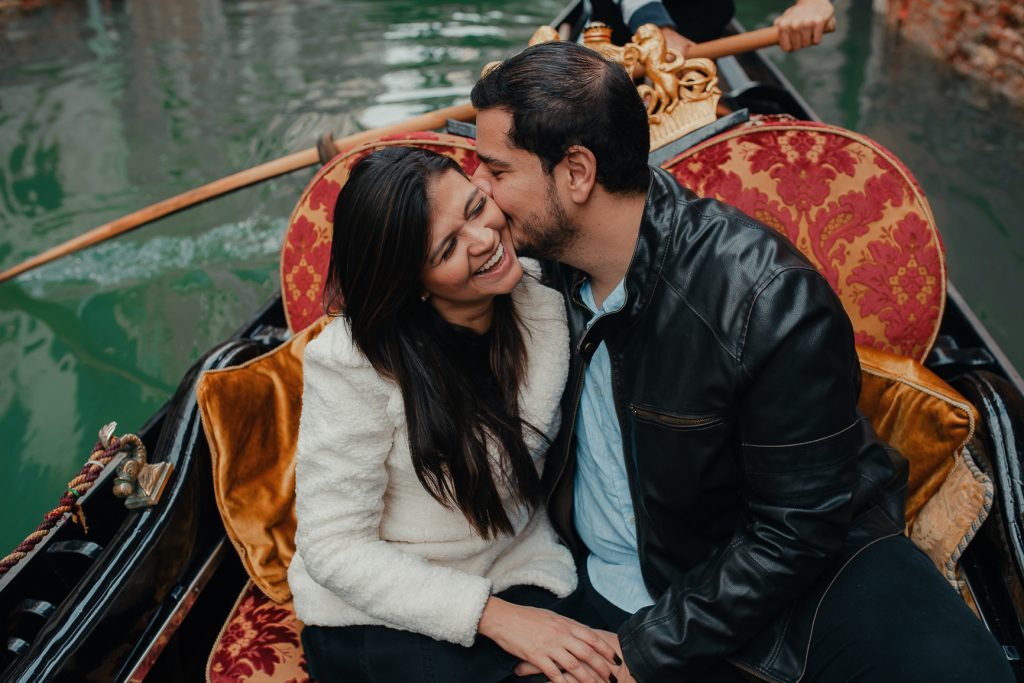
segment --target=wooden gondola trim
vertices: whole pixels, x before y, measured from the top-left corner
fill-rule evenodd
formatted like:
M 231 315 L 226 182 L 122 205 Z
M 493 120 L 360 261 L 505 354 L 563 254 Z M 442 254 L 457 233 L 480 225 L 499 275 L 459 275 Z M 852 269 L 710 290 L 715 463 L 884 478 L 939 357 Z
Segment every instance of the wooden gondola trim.
M 34 532 L 30 534 L 9 554 L 0 561 L 0 576 L 4 575 L 33 550 L 38 544 L 57 524 L 68 516 L 82 527 L 84 532 L 88 532 L 85 516 L 80 501 L 92 487 L 101 472 L 120 451 L 131 450 L 145 453 L 145 448 L 140 439 L 133 434 L 127 434 L 121 437 L 111 436 L 105 445 L 102 440 L 97 442 L 90 456 L 77 476 L 70 481 L 61 497 L 59 505 L 45 515 L 43 520 Z

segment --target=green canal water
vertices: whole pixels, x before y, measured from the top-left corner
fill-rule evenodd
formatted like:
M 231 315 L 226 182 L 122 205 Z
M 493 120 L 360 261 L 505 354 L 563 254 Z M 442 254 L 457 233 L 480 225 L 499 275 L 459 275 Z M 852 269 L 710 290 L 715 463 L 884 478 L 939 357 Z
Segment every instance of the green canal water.
M 0 12 L 0 270 L 129 211 L 242 169 L 312 145 L 322 131 L 338 137 L 465 99 L 482 65 L 516 50 L 563 6 L 559 0 L 527 3 L 435 3 L 389 0 L 346 2 L 273 0 L 144 2 L 86 0 L 56 3 L 31 12 Z M 277 257 L 288 214 L 312 170 L 275 180 L 165 220 L 0 286 L 0 556 L 32 530 L 85 460 L 101 425 L 115 419 L 123 432 L 137 428 L 169 398 L 182 374 L 196 358 L 247 319 L 277 288 Z M 1024 271 L 1023 196 L 1016 181 L 1024 147 L 1024 113 L 893 38 L 871 13 L 870 3 L 836 0 L 840 30 L 817 52 L 771 56 L 824 119 L 869 134 L 900 155 L 916 173 L 930 198 L 948 247 L 951 277 L 1019 369 L 1024 367 L 1024 335 L 1016 283 Z M 750 27 L 766 24 L 785 2 L 744 0 L 740 19 Z

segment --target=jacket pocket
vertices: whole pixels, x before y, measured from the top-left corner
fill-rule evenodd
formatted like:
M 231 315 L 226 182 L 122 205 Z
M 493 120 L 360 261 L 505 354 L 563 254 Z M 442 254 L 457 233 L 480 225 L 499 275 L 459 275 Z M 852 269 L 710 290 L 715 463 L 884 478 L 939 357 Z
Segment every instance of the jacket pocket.
M 723 422 L 723 416 L 715 414 L 695 415 L 679 415 L 636 404 L 630 404 L 630 413 L 638 420 L 674 430 L 694 430 L 708 428 Z
M 732 448 L 733 440 L 729 422 L 724 414 L 702 413 L 686 414 L 634 403 L 629 405 L 630 423 L 630 456 L 634 464 L 642 508 L 657 528 L 656 532 L 663 540 L 677 535 L 680 527 L 698 529 L 716 543 L 733 530 L 736 500 L 740 486 Z

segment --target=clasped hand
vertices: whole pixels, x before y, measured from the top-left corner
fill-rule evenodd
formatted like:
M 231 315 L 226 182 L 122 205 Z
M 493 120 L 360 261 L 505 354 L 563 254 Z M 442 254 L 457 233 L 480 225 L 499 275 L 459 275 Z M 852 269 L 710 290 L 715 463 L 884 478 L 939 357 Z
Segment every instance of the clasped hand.
M 517 605 L 492 596 L 488 600 L 479 624 L 479 633 L 491 639 L 505 651 L 522 660 L 515 670 L 516 675 L 542 674 L 555 683 L 631 683 L 633 679 L 623 663 L 615 634 L 594 630 L 575 621 L 547 610 Z

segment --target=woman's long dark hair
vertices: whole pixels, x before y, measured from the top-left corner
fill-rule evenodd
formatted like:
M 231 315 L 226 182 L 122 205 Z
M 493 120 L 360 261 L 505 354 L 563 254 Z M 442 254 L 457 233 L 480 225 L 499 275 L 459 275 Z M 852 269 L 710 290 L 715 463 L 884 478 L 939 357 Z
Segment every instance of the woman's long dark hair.
M 421 274 L 429 256 L 430 188 L 433 182 L 446 172 L 463 172 L 450 158 L 420 148 L 392 147 L 371 153 L 354 167 L 337 200 L 334 215 L 334 232 L 324 300 L 328 314 L 343 316 L 349 323 L 353 340 L 378 373 L 397 382 L 403 395 L 413 466 L 424 488 L 443 505 L 460 511 L 484 539 L 515 532 L 498 491 L 503 488 L 517 504 L 535 508 L 541 497 L 540 481 L 523 436 L 523 429 L 537 431 L 519 418 L 518 391 L 523 379 L 527 360 L 523 338 L 509 294 L 495 297 L 489 356 L 494 391 L 481 390 L 479 372 L 474 373 L 464 348 L 466 332 L 454 329 L 429 303 L 422 302 Z M 499 459 L 488 456 L 488 445 L 498 450 Z

